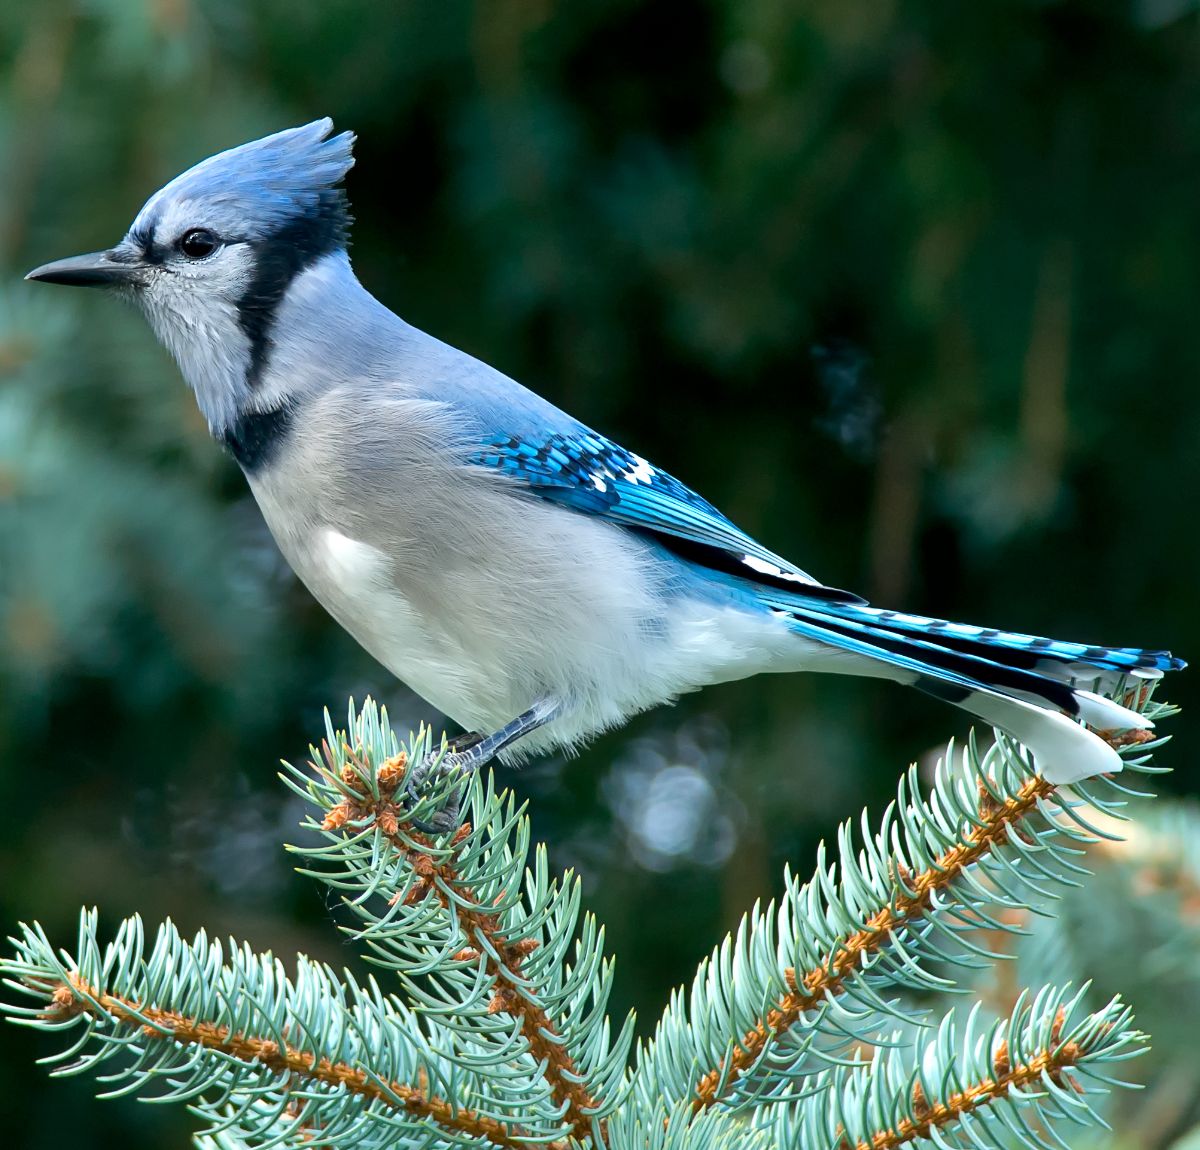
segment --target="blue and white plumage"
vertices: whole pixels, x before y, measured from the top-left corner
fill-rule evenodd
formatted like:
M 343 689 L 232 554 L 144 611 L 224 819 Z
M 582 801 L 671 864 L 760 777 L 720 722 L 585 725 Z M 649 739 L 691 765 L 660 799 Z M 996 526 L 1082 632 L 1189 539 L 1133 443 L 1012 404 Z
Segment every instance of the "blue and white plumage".
M 1145 728 L 1146 719 L 1106 696 L 1124 677 L 1153 678 L 1184 665 L 1165 652 L 1087 646 L 879 610 L 850 593 L 827 587 L 752 539 L 689 488 L 489 367 L 406 324 L 371 296 L 353 274 L 346 251 L 349 217 L 341 180 L 353 162 L 350 137 L 325 119 L 208 158 L 153 195 L 116 248 L 40 267 L 29 277 L 53 282 L 112 286 L 137 301 L 181 366 L 215 437 L 232 450 L 286 559 L 323 605 L 379 661 L 464 728 L 488 733 L 454 755 L 462 765 L 580 742 L 638 712 L 709 684 L 769 671 L 811 670 L 893 678 L 959 705 L 1025 742 L 1048 778 L 1062 783 L 1121 768 L 1117 753 L 1091 730 Z

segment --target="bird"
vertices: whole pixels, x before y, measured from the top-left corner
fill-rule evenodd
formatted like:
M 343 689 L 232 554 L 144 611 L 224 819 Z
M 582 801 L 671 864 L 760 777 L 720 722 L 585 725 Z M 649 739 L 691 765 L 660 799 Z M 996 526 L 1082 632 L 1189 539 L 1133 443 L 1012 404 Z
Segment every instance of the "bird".
M 851 592 L 828 586 L 755 540 L 689 487 L 493 368 L 410 325 L 371 295 L 354 274 L 348 253 L 351 219 L 344 178 L 354 163 L 354 137 L 325 118 L 231 148 L 201 161 L 152 194 L 115 247 L 38 266 L 27 280 L 107 289 L 136 303 L 190 385 L 211 434 L 236 460 L 283 556 L 320 604 L 382 665 L 465 731 L 439 759 L 438 770 L 467 773 L 498 757 L 509 764 L 554 749 L 572 752 L 595 735 L 687 692 L 765 672 L 812 671 L 891 679 L 957 706 L 1022 743 L 1045 779 L 1062 785 L 1122 769 L 1113 731 L 1143 739 L 1151 721 L 1118 698 L 1186 664 L 1166 651 L 1084 644 L 882 609 Z

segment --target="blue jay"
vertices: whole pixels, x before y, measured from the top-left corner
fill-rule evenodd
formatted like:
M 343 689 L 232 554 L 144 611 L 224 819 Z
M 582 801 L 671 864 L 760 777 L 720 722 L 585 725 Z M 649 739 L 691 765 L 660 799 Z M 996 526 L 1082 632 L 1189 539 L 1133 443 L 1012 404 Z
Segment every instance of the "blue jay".
M 377 301 L 355 278 L 347 252 L 350 217 L 341 181 L 353 163 L 352 138 L 325 119 L 234 148 L 198 163 L 151 197 L 115 248 L 41 266 L 26 278 L 53 283 L 107 287 L 136 302 L 179 365 L 215 438 L 233 453 L 284 556 L 317 599 L 384 666 L 469 732 L 442 761 L 449 769 L 473 770 L 500 753 L 507 761 L 550 748 L 571 748 L 645 710 L 707 685 L 771 671 L 819 671 L 890 678 L 959 706 L 1024 743 L 1047 779 L 1064 784 L 1122 767 L 1116 750 L 1095 732 L 1147 728 L 1148 720 L 1109 697 L 1124 680 L 1149 680 L 1185 664 L 1165 652 L 1072 643 L 878 609 L 852 593 L 826 586 L 750 537 L 690 488 L 485 364 L 414 328 Z

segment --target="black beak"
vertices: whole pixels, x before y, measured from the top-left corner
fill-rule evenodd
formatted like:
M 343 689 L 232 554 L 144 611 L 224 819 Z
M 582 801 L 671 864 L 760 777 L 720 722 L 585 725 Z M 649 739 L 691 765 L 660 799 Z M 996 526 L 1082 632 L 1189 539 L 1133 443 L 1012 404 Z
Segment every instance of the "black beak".
M 73 286 L 114 286 L 141 283 L 145 265 L 111 250 L 63 259 L 43 265 L 27 273 L 26 280 Z

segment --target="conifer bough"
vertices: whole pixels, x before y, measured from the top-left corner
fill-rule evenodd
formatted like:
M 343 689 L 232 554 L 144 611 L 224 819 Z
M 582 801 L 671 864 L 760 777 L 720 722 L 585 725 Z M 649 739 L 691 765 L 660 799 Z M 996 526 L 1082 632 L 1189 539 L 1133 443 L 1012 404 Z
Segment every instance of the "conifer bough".
M 701 966 L 690 989 L 674 994 L 650 1040 L 635 1047 L 632 1015 L 616 1026 L 606 1010 L 614 973 L 600 926 L 582 910 L 579 879 L 550 873 L 544 846 L 533 848 L 528 818 L 489 776 L 457 783 L 436 773 L 412 811 L 397 800 L 408 763 L 422 761 L 432 742 L 426 730 L 401 742 L 370 700 L 337 731 L 331 723 L 307 767 L 286 766 L 282 779 L 308 802 L 320 845 L 294 848 L 306 872 L 335 891 L 355 918 L 349 933 L 387 977 L 363 982 L 299 956 L 289 978 L 280 960 L 242 944 L 182 938 L 169 921 L 148 938 L 138 917 L 127 919 L 104 946 L 95 910 L 84 910 L 74 951 L 57 951 L 37 924 L 22 926 L 1 966 L 12 1021 L 65 1035 L 54 1074 L 95 1073 L 105 1093 L 186 1102 L 205 1124 L 196 1141 L 211 1150 L 314 1146 L 606 1146 L 613 1150 L 772 1146 L 883 1150 L 910 1145 L 1035 1146 L 1064 1124 L 1096 1125 L 1121 1063 L 1146 1048 L 1122 1002 L 1092 1003 L 1086 988 L 1046 987 L 1021 993 L 1007 1018 L 958 1007 L 932 1019 L 914 1006 L 913 993 L 952 989 L 961 975 L 998 959 L 978 943 L 979 927 L 1003 932 L 1084 874 L 1083 848 L 1106 836 L 1157 742 L 1120 748 L 1132 772 L 1060 790 L 1035 773 L 1024 751 L 1001 735 L 988 750 L 950 745 L 924 798 L 912 768 L 874 830 L 864 814 L 857 840 L 849 822 L 839 830 L 836 862 L 821 848 L 814 877 L 803 884 L 788 872 L 778 901 L 752 911 Z M 463 802 L 464 822 L 452 835 L 430 835 L 417 828 L 453 800 Z M 1134 702 L 1154 720 L 1171 712 L 1142 694 Z

